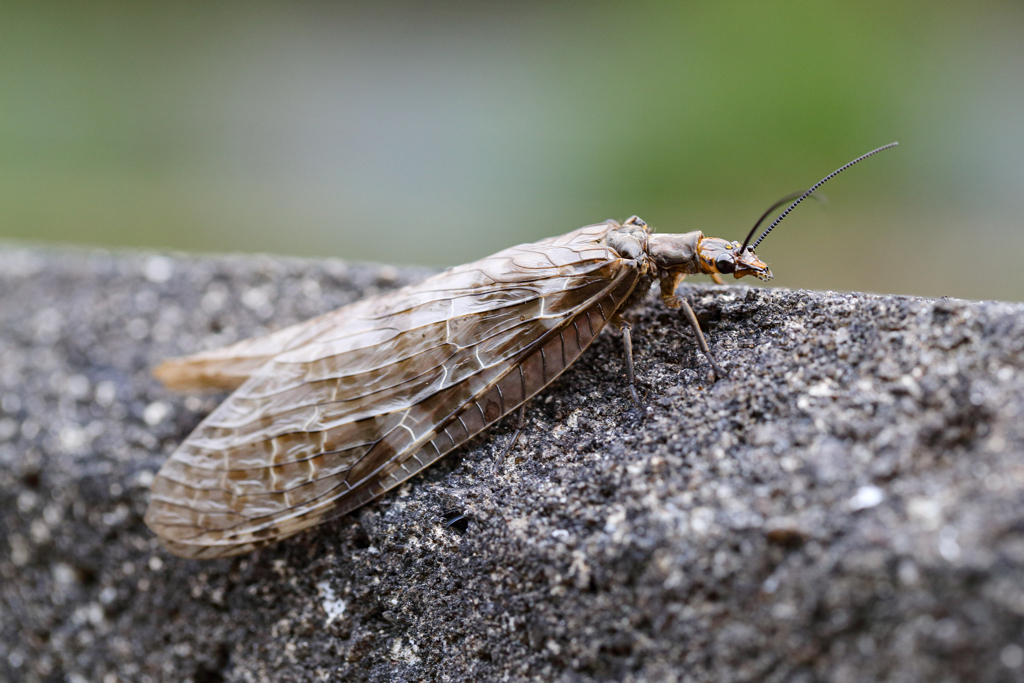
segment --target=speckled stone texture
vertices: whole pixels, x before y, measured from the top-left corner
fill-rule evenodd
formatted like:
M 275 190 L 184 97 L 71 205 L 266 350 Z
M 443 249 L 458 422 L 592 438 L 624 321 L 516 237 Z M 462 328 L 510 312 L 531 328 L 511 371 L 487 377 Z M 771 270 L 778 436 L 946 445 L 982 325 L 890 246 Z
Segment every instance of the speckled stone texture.
M 729 377 L 713 383 L 683 318 L 653 300 L 636 312 L 635 344 L 644 413 L 632 407 L 624 379 L 620 337 L 609 333 L 529 407 L 522 440 L 494 470 L 514 418 L 361 512 L 248 556 L 222 561 L 184 561 L 165 553 L 142 523 L 149 483 L 163 460 L 221 397 L 170 395 L 148 373 L 159 360 L 278 327 L 423 276 L 424 271 L 271 258 L 190 258 L 0 247 L 0 679 L 8 681 L 695 681 L 1014 681 L 1024 675 L 1024 305 L 698 285 L 686 290 Z

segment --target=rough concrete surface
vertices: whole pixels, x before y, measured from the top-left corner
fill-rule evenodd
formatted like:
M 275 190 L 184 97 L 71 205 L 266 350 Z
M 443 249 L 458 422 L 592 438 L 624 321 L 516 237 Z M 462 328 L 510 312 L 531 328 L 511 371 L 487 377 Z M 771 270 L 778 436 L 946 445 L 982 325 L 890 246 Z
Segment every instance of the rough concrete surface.
M 713 349 L 731 374 L 713 384 L 683 318 L 652 300 L 636 312 L 635 336 L 640 388 L 649 407 L 640 413 L 628 398 L 619 336 L 606 332 L 577 364 L 529 406 L 525 434 L 495 472 L 494 463 L 512 433 L 514 417 L 361 512 L 247 556 L 221 561 L 185 561 L 165 553 L 142 522 L 149 482 L 165 457 L 221 398 L 168 394 L 148 373 L 161 358 L 213 346 L 312 316 L 372 292 L 418 279 L 423 271 L 272 258 L 187 258 L 9 247 L 0 249 L 0 674 L 7 681 L 672 681 L 1010 681 L 1024 678 L 1024 305 L 701 285 L 687 289 Z

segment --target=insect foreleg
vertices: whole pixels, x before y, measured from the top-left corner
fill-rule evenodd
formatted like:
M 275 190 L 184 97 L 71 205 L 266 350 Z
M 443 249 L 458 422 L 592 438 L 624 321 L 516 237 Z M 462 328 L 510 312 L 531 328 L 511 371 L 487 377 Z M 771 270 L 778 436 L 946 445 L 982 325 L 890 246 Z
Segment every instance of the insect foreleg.
M 714 371 L 716 378 L 721 378 L 726 375 L 711 354 L 709 347 L 702 332 L 694 312 L 685 298 L 680 296 L 677 300 L 686 316 L 694 332 L 699 348 L 707 358 Z
M 674 309 L 682 309 L 686 316 L 694 332 L 699 348 L 707 358 L 712 367 L 717 379 L 726 375 L 713 357 L 698 322 L 694 312 L 684 297 L 675 293 L 677 287 L 685 277 L 685 274 L 674 273 L 661 279 L 661 294 L 663 302 L 667 307 Z

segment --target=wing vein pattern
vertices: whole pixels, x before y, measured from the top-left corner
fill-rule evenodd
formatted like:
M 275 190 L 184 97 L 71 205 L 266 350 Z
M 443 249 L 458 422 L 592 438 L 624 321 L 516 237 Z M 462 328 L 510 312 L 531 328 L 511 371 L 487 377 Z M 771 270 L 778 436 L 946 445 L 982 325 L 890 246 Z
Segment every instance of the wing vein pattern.
M 585 227 L 559 237 L 514 247 L 474 263 L 450 269 L 419 284 L 364 300 L 268 336 L 165 364 L 187 386 L 190 374 L 206 377 L 218 372 L 218 357 L 226 364 L 245 357 L 246 370 L 259 366 L 173 453 L 154 480 L 146 521 L 171 551 L 186 557 L 221 557 L 249 551 L 350 511 L 393 488 L 518 407 L 559 375 L 584 351 L 641 282 L 640 270 L 601 241 L 614 222 Z

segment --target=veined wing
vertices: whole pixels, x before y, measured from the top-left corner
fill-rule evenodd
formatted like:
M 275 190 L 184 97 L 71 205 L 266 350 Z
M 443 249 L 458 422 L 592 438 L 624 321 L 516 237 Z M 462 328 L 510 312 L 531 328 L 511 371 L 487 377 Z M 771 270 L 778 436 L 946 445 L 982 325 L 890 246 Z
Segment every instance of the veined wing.
M 400 331 L 443 320 L 446 313 L 465 318 L 478 309 L 498 308 L 519 294 L 528 298 L 533 295 L 526 291 L 509 291 L 508 287 L 520 282 L 529 289 L 532 280 L 545 280 L 553 274 L 544 270 L 564 268 L 566 276 L 582 275 L 587 267 L 598 267 L 610 251 L 602 245 L 587 244 L 593 236 L 596 243 L 607 229 L 618 225 L 611 221 L 579 229 L 568 234 L 510 248 L 480 261 L 449 269 L 420 283 L 360 301 L 268 334 L 243 340 L 228 346 L 163 361 L 154 371 L 154 375 L 166 386 L 177 391 L 234 390 L 276 356 L 314 342 L 345 337 L 351 349 L 368 348 L 391 331 Z M 560 263 L 543 258 L 538 259 L 532 251 L 547 246 L 570 249 L 550 254 Z M 461 299 L 449 308 L 447 301 L 462 294 Z M 558 282 L 548 282 L 548 289 L 557 288 Z M 466 294 L 478 295 L 477 302 L 467 298 Z
M 203 422 L 165 464 L 154 481 L 146 522 L 175 554 L 191 557 L 225 556 L 248 551 L 359 507 L 422 469 L 512 410 L 549 383 L 580 355 L 640 281 L 640 271 L 600 241 L 615 223 L 608 222 L 532 244 L 517 246 L 475 263 L 451 269 L 417 285 L 362 301 L 262 340 L 264 350 L 283 339 L 286 344 Z

